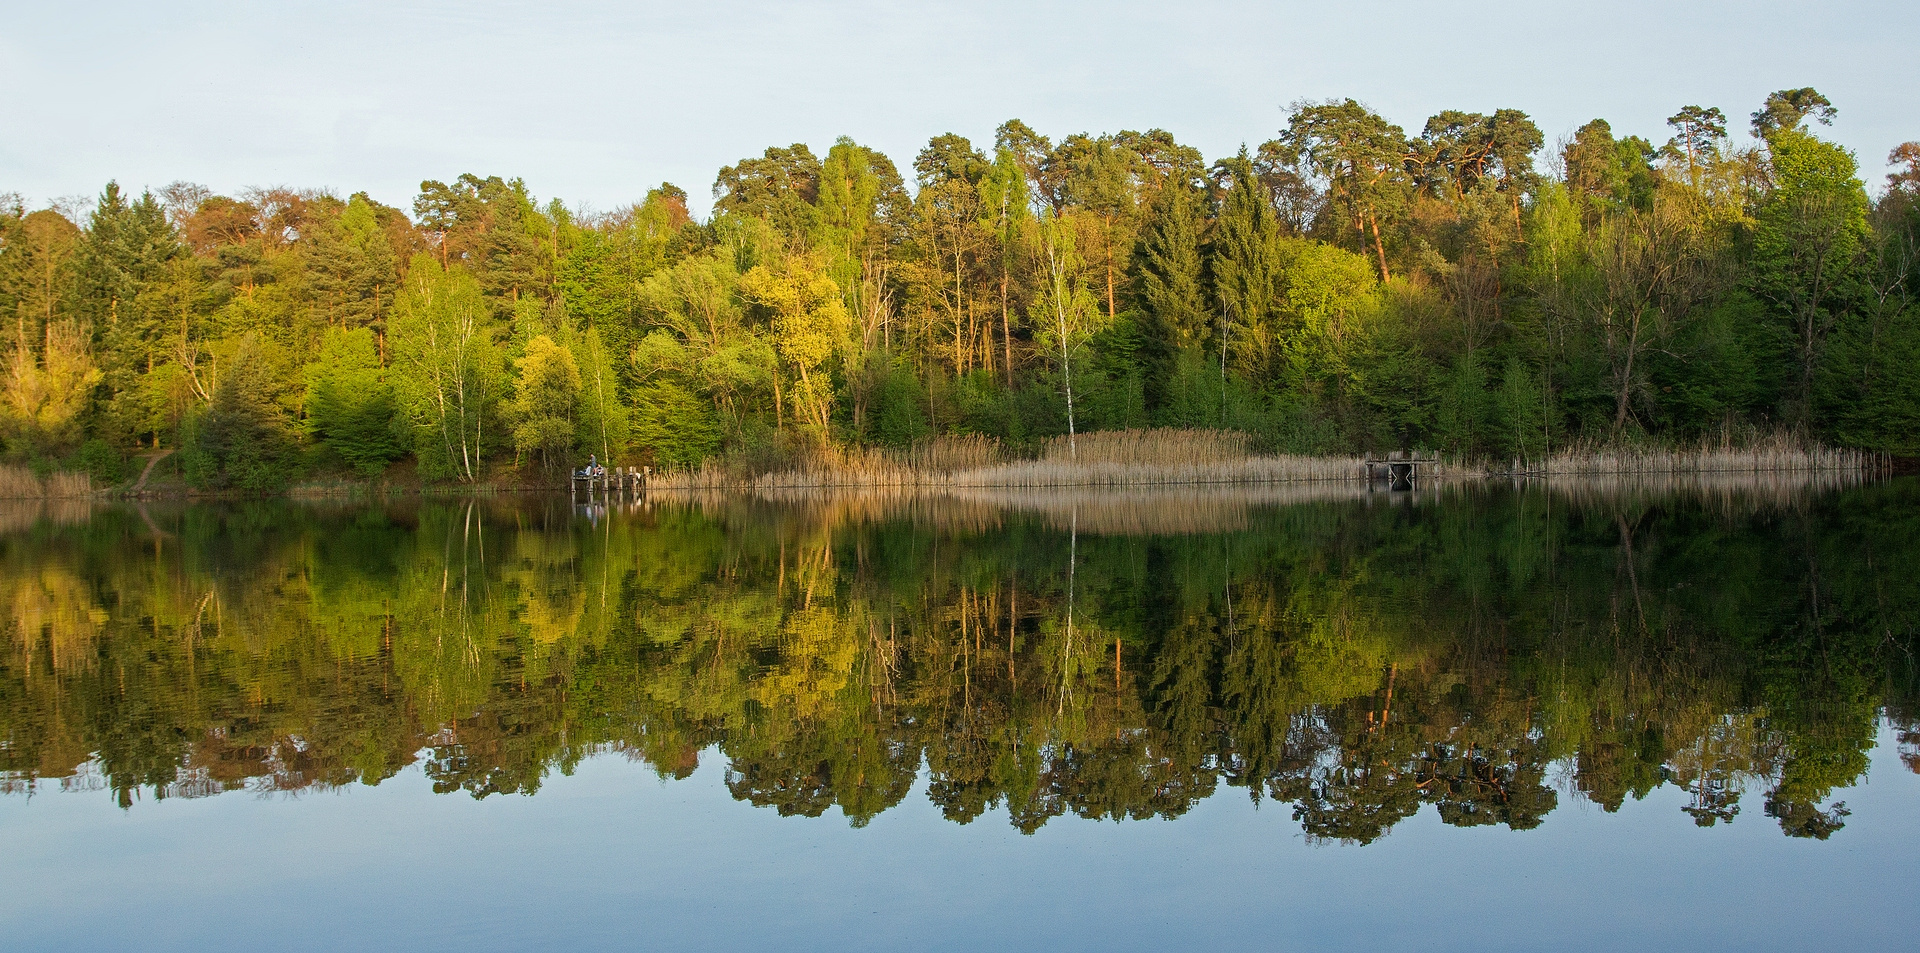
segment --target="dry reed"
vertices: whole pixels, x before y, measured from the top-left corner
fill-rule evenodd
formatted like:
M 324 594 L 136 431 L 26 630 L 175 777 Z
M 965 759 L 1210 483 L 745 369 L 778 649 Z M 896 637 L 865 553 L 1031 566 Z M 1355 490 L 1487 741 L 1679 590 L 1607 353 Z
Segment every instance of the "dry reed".
M 1240 432 L 1196 429 L 1155 428 L 1091 432 L 1071 438 L 1064 436 L 1053 437 L 1045 445 L 1039 459 L 1050 463 L 1074 465 L 1116 464 L 1133 466 L 1192 467 L 1242 460 L 1251 456 L 1249 435 Z
M 1250 484 L 1305 481 L 1361 482 L 1365 477 L 1361 457 L 1252 456 L 1247 435 L 1209 430 L 1156 429 L 1102 432 L 1050 439 L 1035 460 L 1010 460 L 997 441 L 981 436 L 949 436 L 927 441 L 906 452 L 829 448 L 814 452 L 780 471 L 749 477 L 710 461 L 699 468 L 669 471 L 655 475 L 652 487 L 681 491 L 749 488 L 753 490 L 956 486 L 1041 487 L 1206 484 Z
M 657 473 L 651 486 L 671 490 L 821 490 L 839 488 L 976 487 L 1022 488 L 1241 485 L 1306 482 L 1363 483 L 1366 477 L 1364 456 L 1253 455 L 1248 434 L 1210 430 L 1149 429 L 1099 432 L 1049 439 L 1033 459 L 1011 459 L 995 439 L 978 436 L 937 437 L 904 452 L 826 448 L 805 455 L 774 472 L 747 474 L 710 460 L 700 468 Z M 1577 445 L 1511 472 L 1520 476 L 1560 478 L 1625 474 L 1845 472 L 1880 473 L 1886 461 L 1868 453 L 1824 447 L 1788 433 L 1756 436 L 1736 448 L 1725 441 L 1691 448 Z M 1420 480 L 1430 484 L 1486 475 L 1492 468 L 1437 460 L 1421 467 Z
M 0 465 L 0 499 L 63 499 L 88 497 L 94 495 L 91 479 L 87 474 L 58 471 L 41 478 L 25 467 L 16 465 Z
M 998 440 L 985 435 L 969 434 L 940 436 L 919 443 L 913 449 L 893 458 L 895 462 L 912 469 L 924 472 L 943 473 L 983 468 L 1001 463 L 1007 458 Z
M 1633 447 L 1578 445 L 1555 453 L 1525 470 L 1530 475 L 1557 476 L 1584 476 L 1626 474 L 1737 473 L 1780 473 L 1826 471 L 1868 473 L 1883 470 L 1886 462 L 1876 455 L 1855 450 L 1826 447 L 1790 432 L 1766 433 L 1735 446 L 1729 441 L 1708 442 L 1692 447 Z

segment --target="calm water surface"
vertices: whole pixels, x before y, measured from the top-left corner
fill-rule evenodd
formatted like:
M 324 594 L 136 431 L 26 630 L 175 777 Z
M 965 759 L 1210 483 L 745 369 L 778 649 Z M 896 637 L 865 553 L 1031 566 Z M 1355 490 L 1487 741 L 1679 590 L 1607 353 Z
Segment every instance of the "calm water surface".
M 1239 493 L 1042 494 L 774 499 L 722 497 L 585 507 L 550 498 L 350 506 L 293 504 L 0 510 L 0 939 L 4 949 L 200 949 L 239 942 L 276 949 L 1590 949 L 1911 950 L 1920 831 L 1920 482 L 1845 487 L 1787 482 L 1472 488 L 1408 495 L 1303 487 Z

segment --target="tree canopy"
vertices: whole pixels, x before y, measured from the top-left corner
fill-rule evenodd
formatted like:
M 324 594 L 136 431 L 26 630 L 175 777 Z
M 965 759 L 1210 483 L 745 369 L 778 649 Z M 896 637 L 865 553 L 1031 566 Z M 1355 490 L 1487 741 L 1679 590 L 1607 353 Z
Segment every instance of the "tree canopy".
M 1721 107 L 1680 105 L 1658 136 L 1631 134 L 1597 118 L 1554 147 L 1520 109 L 1449 109 L 1404 127 L 1352 98 L 1299 103 L 1258 142 L 1212 162 L 1162 129 L 1049 136 L 1016 119 L 999 126 L 989 149 L 955 133 L 933 136 L 905 167 L 854 140 L 770 147 L 718 171 L 711 219 L 693 220 L 682 189 L 664 182 L 631 207 L 594 215 L 538 198 L 520 178 L 473 174 L 423 181 L 409 213 L 358 194 L 277 188 L 224 196 L 185 182 L 137 196 L 110 182 L 84 217 L 0 201 L 0 308 L 6 312 L 0 446 L 10 458 L 56 464 L 175 447 L 198 480 L 238 487 L 217 404 L 239 367 L 287 445 L 268 484 L 334 469 L 375 476 L 398 464 L 431 479 L 486 481 L 504 469 L 599 454 L 619 464 L 690 465 L 715 454 L 774 455 L 963 433 L 1023 446 L 1074 430 L 1206 424 L 1249 431 L 1260 449 L 1317 452 L 1429 447 L 1484 458 L 1537 455 L 1578 440 L 1696 441 L 1789 426 L 1834 443 L 1909 455 L 1920 410 L 1912 248 L 1920 241 L 1920 144 L 1893 150 L 1894 172 L 1870 194 L 1855 156 L 1819 135 L 1837 111 L 1816 89 L 1773 92 L 1751 115 L 1752 142 L 1734 143 Z M 1502 414 L 1526 393 L 1524 430 Z

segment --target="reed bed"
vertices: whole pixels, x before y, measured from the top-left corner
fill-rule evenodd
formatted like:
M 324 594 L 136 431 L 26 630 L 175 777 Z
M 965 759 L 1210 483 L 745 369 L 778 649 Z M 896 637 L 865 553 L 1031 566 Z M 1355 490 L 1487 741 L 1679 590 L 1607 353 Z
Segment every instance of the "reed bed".
M 992 532 L 1016 516 L 1037 517 L 1055 529 L 1093 535 L 1141 536 L 1194 535 L 1241 531 L 1252 525 L 1252 514 L 1261 508 L 1347 502 L 1374 505 L 1421 505 L 1459 495 L 1471 496 L 1492 491 L 1501 480 L 1455 479 L 1426 484 L 1413 492 L 1393 493 L 1355 481 L 1311 480 L 1257 484 L 1041 485 L 927 484 L 891 487 L 822 487 L 756 486 L 650 493 L 630 507 L 690 506 L 725 519 L 739 518 L 763 526 L 771 518 L 792 535 L 833 531 L 844 526 L 905 520 L 961 535 Z M 1859 470 L 1803 470 L 1765 472 L 1722 471 L 1581 475 L 1549 479 L 1512 477 L 1514 490 L 1579 508 L 1630 512 L 1673 498 L 1697 501 L 1731 518 L 1804 505 L 1809 495 L 1868 482 L 1873 474 Z
M 1059 436 L 1049 440 L 1043 447 L 1039 461 L 1071 465 L 1092 465 L 1109 464 L 1133 466 L 1197 467 L 1244 460 L 1252 456 L 1250 436 L 1242 432 L 1199 429 L 1155 428 L 1092 432 L 1073 437 Z
M 1785 473 L 1823 471 L 1868 473 L 1884 471 L 1887 461 L 1876 455 L 1855 450 L 1826 447 L 1788 432 L 1762 435 L 1736 447 L 1726 441 L 1689 447 L 1630 447 L 1576 446 L 1554 453 L 1526 470 L 1529 475 L 1558 476 L 1587 476 L 1620 474 L 1745 473 Z
M 954 474 L 949 485 L 992 487 L 1113 487 L 1221 484 L 1238 485 L 1303 482 L 1363 483 L 1365 476 L 1362 457 L 1311 457 L 1286 455 L 1247 457 L 1206 462 L 1172 464 L 1152 463 L 1026 461 Z
M 91 479 L 87 474 L 58 471 L 41 478 L 25 467 L 17 465 L 0 465 L 0 499 L 65 499 L 91 497 L 94 492 Z
M 710 461 L 700 468 L 657 473 L 653 487 L 678 491 L 708 490 L 807 491 L 847 488 L 974 487 L 1029 488 L 1058 487 L 1140 487 L 1194 485 L 1256 485 L 1305 482 L 1362 483 L 1365 478 L 1364 456 L 1259 455 L 1252 452 L 1249 434 L 1213 430 L 1150 429 L 1100 432 L 1049 439 L 1032 458 L 1017 459 L 991 437 L 949 436 L 929 440 L 907 451 L 825 448 L 788 460 L 777 468 L 756 473 Z M 1707 473 L 1755 474 L 1817 472 L 1884 473 L 1888 461 L 1870 453 L 1825 447 L 1787 432 L 1755 436 L 1736 446 L 1725 440 L 1693 447 L 1635 447 L 1576 445 L 1504 474 L 1554 478 Z M 1422 466 L 1419 476 L 1423 483 L 1439 483 L 1503 472 L 1490 466 L 1443 460 Z
M 1014 460 L 995 439 L 978 436 L 942 436 L 904 452 L 829 448 L 814 452 L 777 471 L 749 475 L 710 461 L 699 468 L 657 473 L 651 486 L 676 491 L 743 489 L 749 490 L 966 486 L 1041 487 L 1212 484 L 1251 484 L 1306 481 L 1360 482 L 1365 478 L 1361 457 L 1255 456 L 1247 434 L 1208 430 L 1151 429 L 1092 433 L 1048 440 L 1034 459 Z
M 949 473 L 993 466 L 1004 462 L 1008 457 L 997 438 L 981 435 L 945 435 L 923 441 L 910 450 L 891 457 L 895 463 L 920 472 Z

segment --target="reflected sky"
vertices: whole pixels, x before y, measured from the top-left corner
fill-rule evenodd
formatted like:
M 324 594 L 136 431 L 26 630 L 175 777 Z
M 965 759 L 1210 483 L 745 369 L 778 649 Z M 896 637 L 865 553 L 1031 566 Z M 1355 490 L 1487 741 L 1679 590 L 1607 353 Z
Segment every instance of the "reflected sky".
M 924 796 L 925 779 L 901 807 L 854 829 L 841 817 L 784 818 L 730 799 L 713 761 L 684 783 L 664 783 L 623 757 L 594 758 L 532 797 L 437 798 L 415 768 L 381 786 L 302 796 L 174 800 L 123 813 L 102 797 L 0 798 L 0 921 L 9 949 L 201 949 L 242 936 L 277 949 L 952 949 L 1150 950 L 1213 947 L 1227 939 L 1252 949 L 1895 950 L 1910 946 L 1911 854 L 1920 840 L 1920 777 L 1901 769 L 1884 728 L 1869 778 L 1845 793 L 1854 813 L 1847 830 L 1829 842 L 1784 839 L 1762 818 L 1703 830 L 1683 814 L 1684 794 L 1668 787 L 1612 816 L 1590 807 L 1569 809 L 1530 832 L 1445 827 L 1429 808 L 1365 849 L 1308 844 L 1283 807 L 1217 795 L 1178 820 L 1120 824 L 1071 819 L 1025 837 L 1005 823 L 951 825 Z

